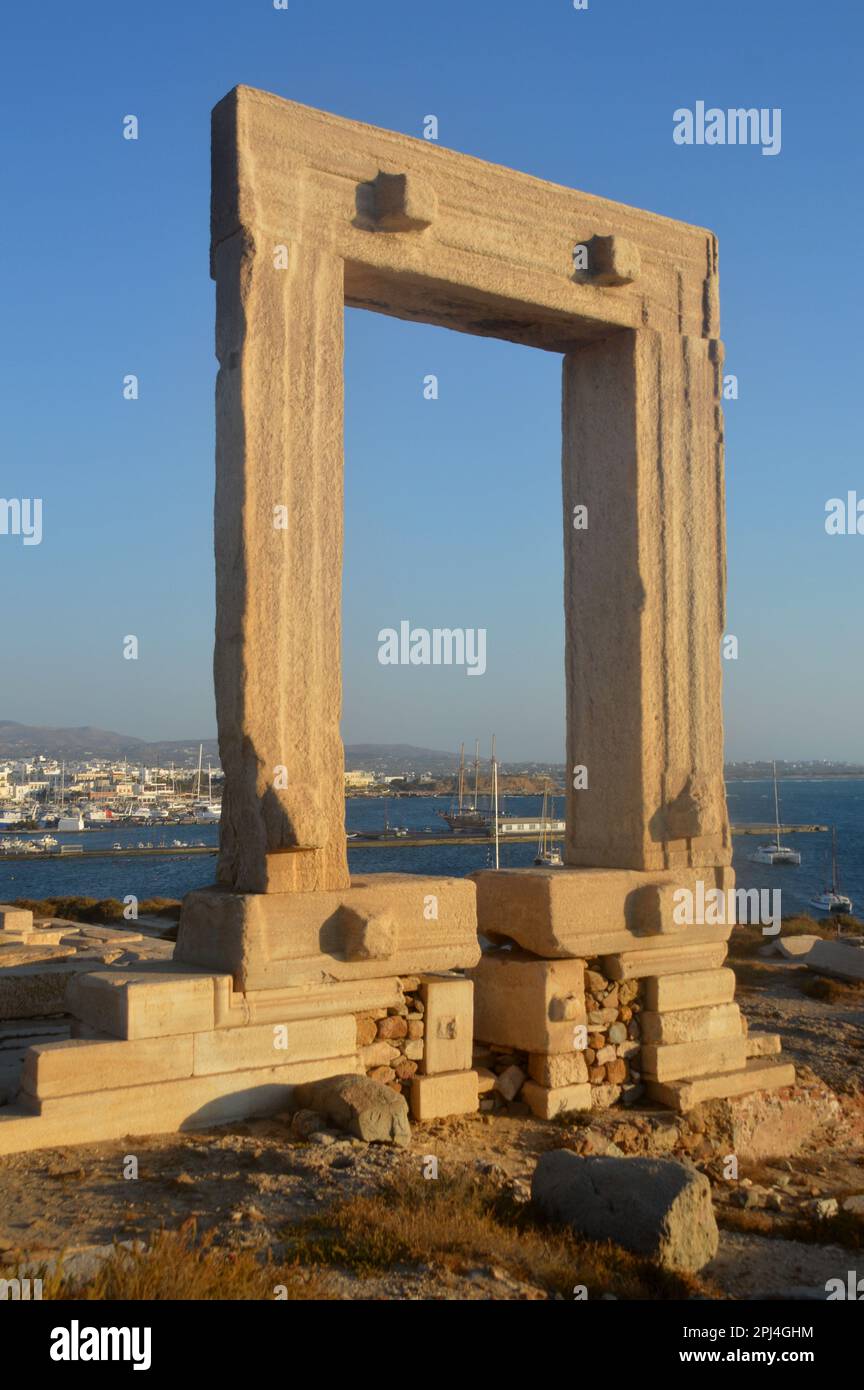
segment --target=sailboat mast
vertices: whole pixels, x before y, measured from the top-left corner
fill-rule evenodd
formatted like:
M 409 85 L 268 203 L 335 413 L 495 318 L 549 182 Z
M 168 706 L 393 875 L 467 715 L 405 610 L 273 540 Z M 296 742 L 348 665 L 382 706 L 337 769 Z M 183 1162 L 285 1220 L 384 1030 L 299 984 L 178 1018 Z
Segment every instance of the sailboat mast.
M 199 756 L 197 774 L 197 789 L 196 796 L 200 801 L 201 793 L 201 782 L 203 753 L 203 742 L 199 746 Z
M 464 777 L 465 767 L 464 752 L 465 746 L 463 741 L 460 747 L 460 757 L 458 781 L 458 810 L 460 814 L 463 808 L 464 790 Z
M 479 751 L 479 738 L 475 742 L 474 777 L 474 792 L 472 809 L 476 811 L 478 807 L 479 779 L 479 768 L 480 764 Z
M 491 750 L 492 770 L 492 790 L 495 855 L 495 868 L 499 869 L 499 832 L 498 809 L 498 782 L 497 763 L 495 751 L 495 736 L 493 733 Z
M 780 823 L 779 800 L 777 779 L 776 766 L 776 759 L 772 763 L 774 789 L 775 811 L 776 843 L 777 850 L 781 849 L 780 836 Z

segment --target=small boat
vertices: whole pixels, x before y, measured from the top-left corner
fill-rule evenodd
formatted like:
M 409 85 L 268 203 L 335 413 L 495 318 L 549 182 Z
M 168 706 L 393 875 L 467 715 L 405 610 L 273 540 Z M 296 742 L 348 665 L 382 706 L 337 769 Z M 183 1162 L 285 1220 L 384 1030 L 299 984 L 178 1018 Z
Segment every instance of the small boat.
M 845 914 L 851 914 L 853 907 L 852 901 L 847 895 L 840 893 L 837 863 L 836 838 L 836 827 L 832 827 L 831 874 L 831 885 L 822 892 L 809 900 L 809 905 L 813 910 L 830 915 Z
M 775 808 L 775 842 L 761 845 L 756 850 L 750 857 L 750 862 L 765 865 L 776 865 L 780 864 L 801 865 L 801 853 L 781 843 L 780 805 L 775 760 L 772 764 Z
M 541 826 L 538 844 L 538 851 L 534 861 L 534 866 L 551 868 L 563 867 L 563 860 L 560 849 L 556 845 L 553 838 L 552 825 L 549 802 L 549 787 L 544 788 L 541 816 Z M 554 815 L 554 804 L 552 810 Z

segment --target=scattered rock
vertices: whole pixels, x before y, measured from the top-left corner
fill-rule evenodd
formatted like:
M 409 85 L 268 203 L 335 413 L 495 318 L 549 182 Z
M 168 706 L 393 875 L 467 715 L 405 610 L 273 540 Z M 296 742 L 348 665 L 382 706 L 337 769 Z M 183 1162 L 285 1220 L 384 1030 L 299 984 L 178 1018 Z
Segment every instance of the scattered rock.
M 313 1110 L 326 1116 L 333 1125 L 367 1142 L 390 1142 L 405 1146 L 411 1141 L 407 1101 L 388 1087 L 370 1078 L 348 1074 L 297 1085 L 293 1097 L 300 1108 Z
M 642 1158 L 579 1157 L 565 1149 L 542 1154 L 532 1178 L 532 1200 L 547 1218 L 566 1224 L 576 1232 L 594 1240 L 611 1240 L 632 1252 L 656 1259 L 663 1267 L 680 1270 L 700 1270 L 718 1251 L 719 1237 L 712 1206 L 710 1184 L 704 1176 L 691 1167 L 669 1160 Z
M 509 1067 L 498 1076 L 494 1088 L 509 1102 L 515 1099 L 526 1079 L 526 1075 L 520 1067 L 514 1065 Z
M 809 1211 L 820 1220 L 827 1220 L 837 1215 L 839 1211 L 839 1203 L 837 1199 L 832 1197 L 821 1197 L 807 1203 L 807 1210 Z
M 300 1140 L 308 1139 L 312 1134 L 325 1128 L 325 1123 L 317 1112 L 309 1109 L 301 1109 L 296 1112 L 291 1120 L 290 1133 L 292 1138 Z

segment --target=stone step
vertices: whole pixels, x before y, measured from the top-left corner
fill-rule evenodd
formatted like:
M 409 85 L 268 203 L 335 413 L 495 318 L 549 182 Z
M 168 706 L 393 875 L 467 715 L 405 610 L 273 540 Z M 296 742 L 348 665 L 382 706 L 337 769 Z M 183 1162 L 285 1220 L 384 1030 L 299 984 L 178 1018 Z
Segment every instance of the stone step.
M 639 948 L 603 958 L 603 971 L 611 980 L 620 981 L 649 977 L 660 977 L 675 974 L 714 971 L 723 965 L 727 952 L 725 940 L 706 944 L 682 945 L 679 938 L 659 937 L 654 940 L 662 945 L 650 949 L 642 942 Z M 694 933 L 729 933 L 729 928 L 705 928 L 690 929 Z
M 646 1077 L 661 1082 L 741 1070 L 747 1060 L 746 1039 L 739 1031 L 739 1036 L 713 1039 L 704 1041 L 659 1045 L 652 1043 L 643 1044 L 641 1054 L 641 1068 Z
M 236 1120 L 279 1112 L 288 1106 L 295 1085 L 359 1070 L 355 1055 L 319 1061 L 300 1062 L 217 1075 L 190 1077 L 39 1101 L 25 1096 L 18 1105 L 0 1108 L 0 1155 L 114 1140 L 134 1136 L 202 1129 Z
M 548 1088 L 532 1080 L 527 1080 L 522 1087 L 521 1097 L 529 1107 L 534 1115 L 545 1120 L 551 1119 L 560 1114 L 578 1110 L 590 1110 L 592 1106 L 592 1088 L 588 1083 L 567 1085 L 555 1088 Z
M 691 1008 L 661 1013 L 645 1009 L 640 1018 L 643 1042 L 654 1044 L 679 1044 L 742 1036 L 742 1022 L 739 1007 L 732 1002 Z
M 644 1005 L 646 1010 L 663 1013 L 732 1002 L 734 997 L 736 984 L 735 972 L 727 967 L 714 969 L 667 974 L 647 978 L 644 987 L 645 992 Z
M 647 1080 L 647 1091 L 649 1098 L 679 1112 L 689 1111 L 702 1102 L 713 1099 L 729 1098 L 760 1090 L 772 1090 L 795 1085 L 795 1070 L 792 1063 L 755 1058 L 747 1061 L 743 1068 L 735 1071 L 665 1082 Z
M 410 1102 L 411 1115 L 416 1120 L 422 1122 L 445 1117 L 476 1112 L 479 1105 L 479 1088 L 477 1071 L 472 1070 L 459 1072 L 441 1073 L 433 1075 L 414 1076 L 411 1083 Z
M 67 1008 L 81 1021 L 116 1038 L 129 1040 L 177 1035 L 213 1030 L 218 1024 L 217 1010 L 227 1011 L 232 989 L 231 976 L 179 969 L 163 962 L 145 963 L 132 968 L 94 971 L 74 977 L 67 990 Z

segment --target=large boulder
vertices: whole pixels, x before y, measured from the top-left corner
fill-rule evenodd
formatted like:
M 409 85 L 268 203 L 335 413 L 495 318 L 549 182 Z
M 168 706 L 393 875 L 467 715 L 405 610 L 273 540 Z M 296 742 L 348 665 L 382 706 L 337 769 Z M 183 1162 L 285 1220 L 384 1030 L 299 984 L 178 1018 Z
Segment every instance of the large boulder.
M 554 1150 L 541 1156 L 532 1178 L 532 1200 L 544 1216 L 569 1226 L 579 1234 L 596 1241 L 609 1240 L 637 1254 L 654 1259 L 666 1268 L 685 1271 L 699 1270 L 718 1252 L 719 1236 L 712 1205 L 709 1180 L 692 1167 L 672 1160 L 644 1158 L 581 1157 L 567 1150 Z
M 354 1074 L 344 1074 L 295 1086 L 292 1099 L 296 1109 L 316 1112 L 325 1117 L 333 1126 L 367 1142 L 385 1142 L 407 1146 L 411 1136 L 407 1104 L 404 1098 L 390 1087 L 367 1077 Z

